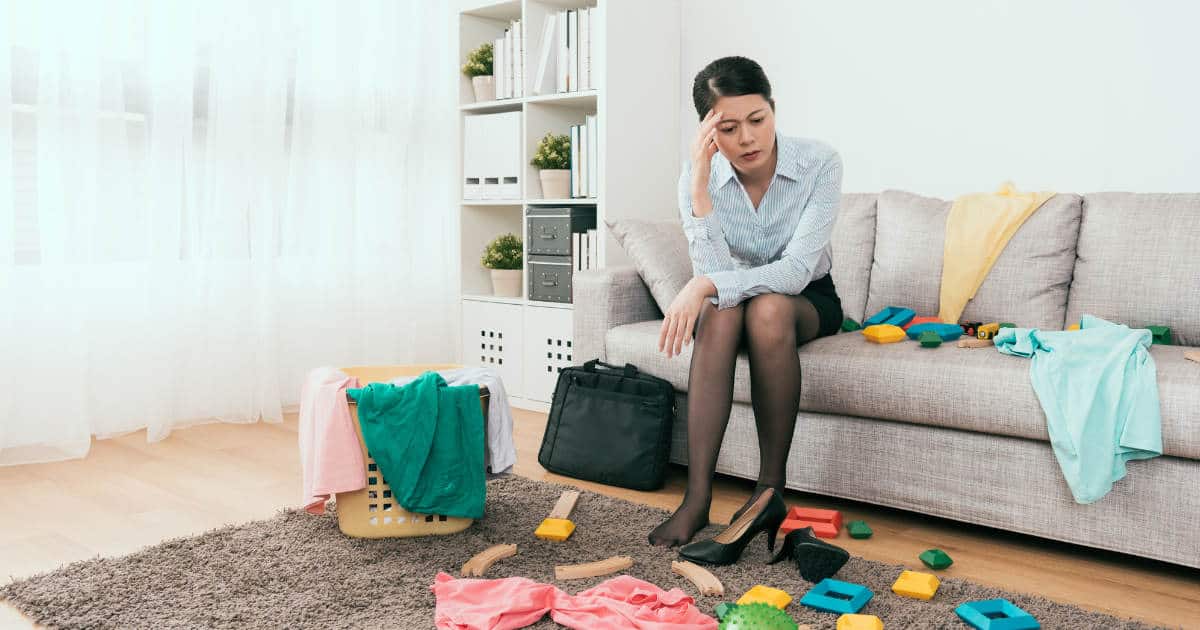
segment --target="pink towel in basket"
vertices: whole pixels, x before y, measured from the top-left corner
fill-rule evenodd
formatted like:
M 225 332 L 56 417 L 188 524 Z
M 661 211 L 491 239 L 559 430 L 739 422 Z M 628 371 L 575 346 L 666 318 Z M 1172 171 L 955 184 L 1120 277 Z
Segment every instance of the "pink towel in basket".
M 678 588 L 665 591 L 655 585 L 627 575 L 617 576 L 572 597 L 553 585 L 540 583 L 521 577 L 494 579 L 458 579 L 440 572 L 431 588 L 436 596 L 435 625 L 440 630 L 509 630 L 532 625 L 549 612 L 555 622 L 569 628 L 592 630 L 634 629 L 639 630 L 716 630 L 718 621 L 701 612 L 691 597 Z
M 345 391 L 349 387 L 358 387 L 358 380 L 334 368 L 326 367 L 310 371 L 302 387 L 299 415 L 299 444 L 303 473 L 303 500 L 306 511 L 313 514 L 324 514 L 325 503 L 334 493 L 360 490 L 366 486 L 365 462 L 351 417 Z

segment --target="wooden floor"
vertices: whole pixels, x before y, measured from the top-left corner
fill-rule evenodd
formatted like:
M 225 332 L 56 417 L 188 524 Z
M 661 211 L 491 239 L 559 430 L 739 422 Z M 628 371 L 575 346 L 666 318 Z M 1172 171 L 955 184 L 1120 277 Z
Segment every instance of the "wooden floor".
M 301 489 L 295 417 L 282 424 L 208 425 L 177 431 L 160 443 L 146 445 L 144 432 L 94 443 L 90 455 L 82 461 L 0 468 L 0 492 L 7 504 L 0 516 L 0 583 L 49 570 L 72 561 L 127 553 L 168 538 L 193 534 L 226 524 L 264 518 L 297 503 Z M 867 519 L 876 534 L 869 540 L 853 540 L 843 534 L 838 543 L 861 557 L 922 568 L 916 554 L 933 546 L 945 549 L 956 562 L 945 574 L 1016 591 L 1030 592 L 1091 609 L 1175 627 L 1200 628 L 1200 571 L 1001 532 L 911 513 L 790 492 L 788 502 L 842 510 L 846 519 Z M 667 488 L 656 492 L 636 492 L 579 482 L 545 472 L 535 463 L 546 415 L 517 410 L 515 434 L 519 456 L 516 472 L 527 477 L 557 481 L 672 510 L 682 495 L 683 470 L 673 469 Z M 751 483 L 722 477 L 715 485 L 712 519 L 722 523 L 745 500 Z M 33 627 L 17 613 L 0 604 L 0 627 Z

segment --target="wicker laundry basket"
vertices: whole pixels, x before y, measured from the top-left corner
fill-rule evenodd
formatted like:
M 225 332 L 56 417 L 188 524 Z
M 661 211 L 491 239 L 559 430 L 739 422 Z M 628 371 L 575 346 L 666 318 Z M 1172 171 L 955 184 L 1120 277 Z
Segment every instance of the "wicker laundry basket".
M 358 421 L 357 406 L 353 399 L 349 399 L 350 412 L 366 462 L 367 487 L 362 490 L 338 493 L 336 499 L 339 528 L 347 536 L 367 538 L 402 537 L 449 534 L 461 531 L 469 526 L 473 519 L 431 514 L 416 514 L 401 508 L 394 499 L 392 491 L 366 447 Z M 387 382 L 400 376 L 416 376 L 430 370 L 434 371 L 462 367 L 457 365 L 399 365 L 395 366 L 367 366 L 342 368 L 343 372 L 358 379 L 361 385 L 376 382 Z M 486 387 L 480 386 L 480 398 L 486 427 L 489 393 Z

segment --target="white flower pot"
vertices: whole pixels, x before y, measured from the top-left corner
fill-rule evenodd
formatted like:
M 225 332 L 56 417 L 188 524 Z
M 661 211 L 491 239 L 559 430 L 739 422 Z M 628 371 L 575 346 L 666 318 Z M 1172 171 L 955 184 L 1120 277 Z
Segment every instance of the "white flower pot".
M 492 269 L 491 274 L 494 295 L 500 297 L 520 297 L 522 293 L 521 287 L 522 269 L 508 270 Z
M 539 177 L 541 185 L 543 199 L 567 199 L 570 193 L 570 169 L 544 169 L 539 171 Z
M 486 75 L 488 76 L 476 76 L 471 79 L 476 102 L 482 102 L 495 100 L 495 87 L 494 76 Z

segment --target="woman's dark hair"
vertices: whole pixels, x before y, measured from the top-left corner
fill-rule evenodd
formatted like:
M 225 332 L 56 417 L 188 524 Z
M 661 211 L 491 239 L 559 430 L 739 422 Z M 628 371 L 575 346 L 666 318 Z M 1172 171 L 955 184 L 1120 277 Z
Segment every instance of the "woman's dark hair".
M 729 56 L 712 61 L 697 74 L 693 83 L 693 101 L 699 117 L 702 120 L 712 108 L 718 98 L 726 96 L 737 96 L 751 94 L 759 94 L 767 101 L 773 110 L 775 106 L 771 93 L 771 86 L 761 66 L 751 59 L 739 56 Z

